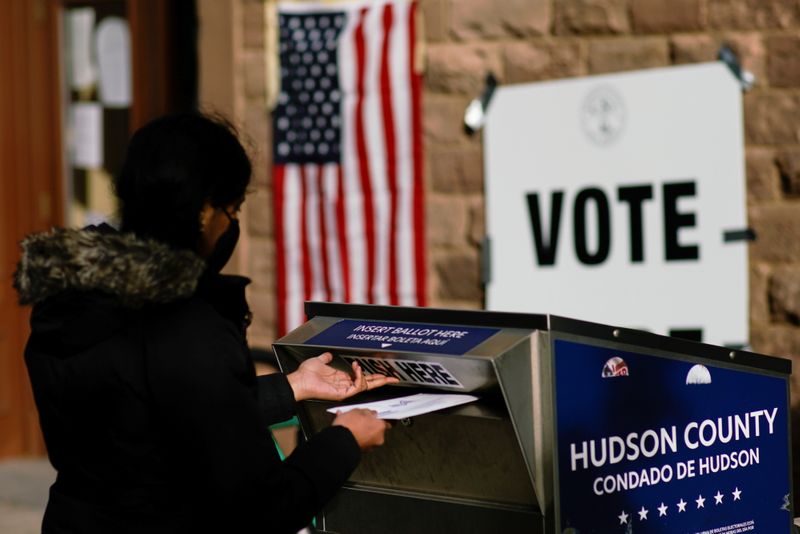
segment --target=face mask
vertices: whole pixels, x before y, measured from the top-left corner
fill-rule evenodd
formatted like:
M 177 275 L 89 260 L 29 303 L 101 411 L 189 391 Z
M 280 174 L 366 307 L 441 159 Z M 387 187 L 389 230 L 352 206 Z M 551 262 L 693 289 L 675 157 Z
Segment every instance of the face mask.
M 214 248 L 206 260 L 208 273 L 219 273 L 229 260 L 232 255 L 238 241 L 240 233 L 239 221 L 231 217 L 227 212 L 223 210 L 229 221 L 229 226 L 216 242 Z

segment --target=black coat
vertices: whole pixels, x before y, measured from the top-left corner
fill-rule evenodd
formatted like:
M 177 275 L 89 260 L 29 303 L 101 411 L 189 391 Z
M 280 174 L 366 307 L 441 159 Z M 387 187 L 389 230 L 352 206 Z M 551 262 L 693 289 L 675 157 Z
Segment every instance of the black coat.
M 197 256 L 108 230 L 54 231 L 27 238 L 15 282 L 22 303 L 34 303 L 30 336 L 25 355 L 49 457 L 59 476 L 51 489 L 43 524 L 43 532 L 117 533 L 134 532 L 294 532 L 308 524 L 314 514 L 328 501 L 357 465 L 361 453 L 352 434 L 342 426 L 322 430 L 281 463 L 266 425 L 290 418 L 295 400 L 287 380 L 280 374 L 256 378 L 244 335 L 247 307 L 243 296 L 246 279 L 203 275 L 204 263 Z

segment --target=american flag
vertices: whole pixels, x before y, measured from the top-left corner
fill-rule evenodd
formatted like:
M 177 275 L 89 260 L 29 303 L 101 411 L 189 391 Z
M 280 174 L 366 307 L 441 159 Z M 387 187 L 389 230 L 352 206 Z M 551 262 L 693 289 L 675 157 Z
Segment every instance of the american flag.
M 280 92 L 273 114 L 274 208 L 276 231 L 278 335 L 282 335 L 304 321 L 303 301 L 308 300 L 425 306 L 424 216 L 420 112 L 421 78 L 415 67 L 416 41 L 415 21 L 416 1 L 407 0 L 361 1 L 342 3 L 278 3 L 280 78 Z

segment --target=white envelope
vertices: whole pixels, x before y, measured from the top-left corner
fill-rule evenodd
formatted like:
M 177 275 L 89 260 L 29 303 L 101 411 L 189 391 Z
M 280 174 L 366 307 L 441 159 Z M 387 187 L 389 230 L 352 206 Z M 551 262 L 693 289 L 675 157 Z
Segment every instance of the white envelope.
M 378 418 L 388 420 L 395 420 L 407 418 L 471 402 L 476 401 L 478 397 L 462 394 L 435 394 L 422 393 L 413 395 L 391 399 L 366 403 L 349 405 L 330 408 L 326 411 L 333 413 L 344 413 L 353 409 L 362 408 L 377 411 Z

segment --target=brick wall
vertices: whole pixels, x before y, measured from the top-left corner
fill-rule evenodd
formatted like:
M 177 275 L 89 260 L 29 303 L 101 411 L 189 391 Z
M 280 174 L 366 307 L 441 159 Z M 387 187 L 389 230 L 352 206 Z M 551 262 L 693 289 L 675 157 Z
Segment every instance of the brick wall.
M 480 281 L 480 245 L 484 230 L 482 147 L 480 134 L 470 137 L 462 131 L 463 109 L 481 91 L 485 74 L 492 70 L 502 83 L 516 83 L 714 60 L 720 45 L 727 42 L 737 53 L 744 67 L 757 75 L 756 86 L 744 96 L 749 219 L 758 236 L 750 250 L 751 330 L 755 351 L 800 358 L 800 0 L 525 0 L 420 0 L 426 51 L 424 106 L 424 135 L 430 303 L 438 307 L 481 308 L 484 299 Z M 246 211 L 246 250 L 242 270 L 254 278 L 251 296 L 255 314 L 254 343 L 266 346 L 274 337 L 274 267 L 269 168 L 269 118 L 266 112 L 265 17 L 264 0 L 238 0 L 235 7 L 239 30 L 235 63 L 239 79 L 236 115 L 250 141 L 255 162 L 255 184 Z

